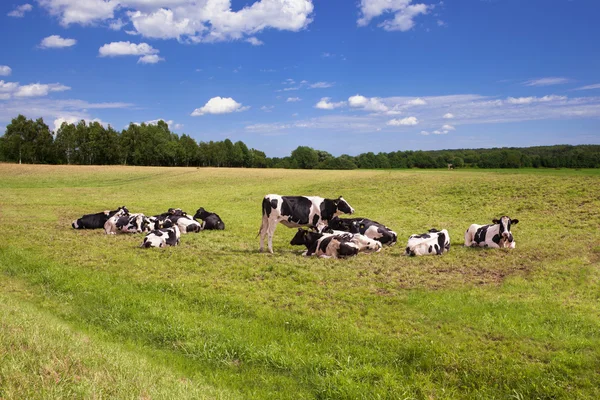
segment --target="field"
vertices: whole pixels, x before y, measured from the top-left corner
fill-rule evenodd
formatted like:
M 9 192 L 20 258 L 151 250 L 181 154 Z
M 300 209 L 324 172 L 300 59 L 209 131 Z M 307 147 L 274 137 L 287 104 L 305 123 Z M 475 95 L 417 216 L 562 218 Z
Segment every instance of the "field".
M 43 398 L 371 399 L 470 398 L 526 399 L 533 398 L 600 398 L 600 170 L 321 171 L 122 167 L 24 166 L 0 163 L 0 399 Z M 385 223 L 399 234 L 399 244 L 379 253 L 342 260 L 305 258 L 288 242 L 296 231 L 279 225 L 274 237 L 274 255 L 257 252 L 262 198 L 266 193 L 342 196 L 363 216 Z M 177 206 L 192 213 L 201 206 L 222 216 L 227 230 L 184 235 L 180 247 L 141 250 L 142 235 L 105 236 L 103 231 L 75 231 L 69 224 L 80 215 L 122 205 L 151 216 Z M 512 251 L 462 248 L 464 230 L 472 223 L 487 223 L 503 214 L 521 220 L 512 230 L 518 246 Z M 407 237 L 433 227 L 449 229 L 452 247 L 443 257 L 403 257 Z

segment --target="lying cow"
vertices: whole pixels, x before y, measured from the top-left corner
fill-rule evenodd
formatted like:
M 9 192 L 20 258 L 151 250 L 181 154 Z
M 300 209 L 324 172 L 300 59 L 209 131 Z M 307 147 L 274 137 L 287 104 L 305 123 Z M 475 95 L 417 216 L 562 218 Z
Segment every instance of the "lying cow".
M 341 258 L 355 255 L 359 252 L 371 253 L 380 251 L 382 246 L 380 242 L 370 239 L 363 235 L 344 232 L 323 233 L 313 232 L 300 228 L 290 243 L 292 245 L 306 245 L 307 251 L 303 254 L 306 256 L 316 255 L 320 257 L 326 257 Z
M 202 228 L 201 224 L 189 216 L 186 212 L 179 208 L 169 208 L 167 212 L 153 217 L 157 222 L 164 227 L 168 227 L 174 225 L 178 225 L 181 234 L 194 232 L 196 233 L 203 229 Z
M 290 228 L 297 227 L 312 227 L 320 231 L 333 217 L 342 213 L 353 214 L 354 210 L 341 196 L 336 199 L 326 199 L 314 196 L 282 196 L 275 194 L 270 194 L 265 196 L 262 202 L 262 223 L 259 231 L 260 239 L 260 251 L 264 251 L 264 238 L 268 236 L 268 248 L 270 253 L 273 253 L 272 240 L 277 224 L 281 223 Z
M 117 232 L 128 233 L 142 233 L 143 231 L 144 220 L 146 219 L 145 215 L 141 213 L 126 214 L 118 212 L 106 221 L 104 227 L 106 234 L 116 234 Z
M 202 229 L 215 230 L 224 230 L 225 226 L 224 223 L 219 216 L 215 213 L 209 212 L 205 210 L 205 209 L 201 207 L 196 212 L 193 218 L 196 220 L 202 220 Z
M 450 248 L 450 239 L 448 231 L 444 229 L 440 231 L 436 229 L 431 229 L 428 233 L 411 235 L 409 238 L 405 252 L 405 255 L 415 256 L 428 255 L 441 255 L 445 252 L 448 252 Z
M 336 216 L 329 221 L 328 226 L 330 229 L 354 233 L 359 233 L 389 246 L 394 245 L 397 241 L 397 234 L 393 231 L 384 225 L 366 218 L 340 218 Z
M 145 217 L 142 224 L 142 232 L 149 232 L 160 229 L 172 227 L 174 225 L 170 219 L 166 218 L 162 220 L 154 216 L 151 217 Z
M 146 235 L 143 242 L 140 246 L 141 248 L 159 247 L 174 246 L 179 245 L 180 241 L 180 231 L 177 225 L 174 226 L 153 231 Z
M 72 227 L 75 229 L 99 229 L 104 227 L 104 225 L 108 220 L 110 218 L 118 212 L 122 210 L 124 211 L 124 215 L 130 213 L 124 205 L 115 210 L 111 211 L 108 210 L 100 213 L 83 215 L 82 217 L 72 222 Z
M 516 244 L 510 230 L 512 225 L 518 224 L 519 220 L 510 218 L 507 216 L 503 216 L 499 219 L 493 219 L 491 225 L 482 225 L 472 224 L 465 233 L 465 247 L 480 247 L 503 248 L 515 248 Z

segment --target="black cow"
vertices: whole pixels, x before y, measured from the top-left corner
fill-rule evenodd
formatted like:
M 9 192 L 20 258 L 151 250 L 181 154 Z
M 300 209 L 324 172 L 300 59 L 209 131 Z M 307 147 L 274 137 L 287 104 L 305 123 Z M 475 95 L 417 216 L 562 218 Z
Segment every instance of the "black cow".
M 387 245 L 394 245 L 397 241 L 397 234 L 393 231 L 384 225 L 366 218 L 340 218 L 336 216 L 329 221 L 328 228 L 336 230 L 354 233 L 359 233 Z
M 268 246 L 269 252 L 273 253 L 272 244 L 272 239 L 278 223 L 281 223 L 288 227 L 310 227 L 320 230 L 335 216 L 344 213 L 353 214 L 354 210 L 341 196 L 336 199 L 327 199 L 315 196 L 282 196 L 275 194 L 270 194 L 265 196 L 262 202 L 262 223 L 259 231 L 260 239 L 260 251 L 264 250 L 264 238 L 268 236 Z
M 202 229 L 215 230 L 225 230 L 225 225 L 219 216 L 215 213 L 209 212 L 205 210 L 205 209 L 201 207 L 196 212 L 193 218 L 196 220 L 202 220 Z
M 115 210 L 111 211 L 106 211 L 94 214 L 90 214 L 84 215 L 80 218 L 72 222 L 72 227 L 75 229 L 97 229 L 104 228 L 104 225 L 108 220 L 110 218 L 118 212 L 122 210 L 126 216 L 129 212 L 125 206 L 122 206 Z

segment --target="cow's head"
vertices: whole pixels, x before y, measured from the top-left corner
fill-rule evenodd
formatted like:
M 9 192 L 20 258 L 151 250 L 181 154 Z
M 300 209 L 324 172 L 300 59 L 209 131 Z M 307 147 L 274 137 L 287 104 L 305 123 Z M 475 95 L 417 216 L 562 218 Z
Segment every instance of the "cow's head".
M 501 237 L 507 239 L 511 237 L 512 236 L 510 230 L 512 225 L 516 224 L 520 221 L 517 219 L 511 219 L 511 218 L 507 216 L 503 216 L 499 219 L 494 219 L 491 221 L 495 224 L 499 224 L 499 233 Z
M 304 245 L 306 242 L 306 237 L 308 233 L 308 231 L 302 228 L 298 228 L 297 232 L 290 242 L 290 245 Z
M 193 218 L 196 219 L 204 219 L 206 215 L 205 216 L 206 212 L 205 209 L 202 207 L 196 211 L 196 212 Z
M 129 214 L 129 210 L 125 207 L 127 206 L 120 206 L 122 207 L 118 207 L 118 211 L 123 211 L 121 215 L 127 215 Z
M 341 196 L 339 198 L 334 201 L 334 202 L 336 206 L 337 210 L 336 214 L 343 213 L 349 214 L 353 214 L 354 210 L 345 199 Z

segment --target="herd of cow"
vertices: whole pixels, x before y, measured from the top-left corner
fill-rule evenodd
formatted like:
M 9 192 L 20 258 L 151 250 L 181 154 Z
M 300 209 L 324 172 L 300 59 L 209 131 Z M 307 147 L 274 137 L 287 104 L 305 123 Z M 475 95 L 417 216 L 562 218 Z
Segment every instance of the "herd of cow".
M 264 251 L 264 239 L 268 237 L 268 251 L 273 254 L 272 238 L 279 222 L 290 228 L 299 228 L 290 245 L 303 245 L 308 249 L 302 254 L 330 258 L 343 258 L 356 255 L 360 252 L 369 253 L 380 251 L 384 245 L 391 246 L 397 242 L 397 234 L 384 225 L 366 218 L 339 218 L 340 214 L 353 214 L 354 210 L 344 198 L 330 199 L 314 196 L 283 196 L 271 194 L 265 196 L 262 202 L 262 223 L 259 231 L 260 241 L 260 251 Z M 104 228 L 107 234 L 148 232 L 140 247 L 162 247 L 179 245 L 181 233 L 197 232 L 207 229 L 224 229 L 225 225 L 218 215 L 199 208 L 193 218 L 180 209 L 170 209 L 165 213 L 149 217 L 139 213 L 131 214 L 124 205 L 117 210 L 85 215 L 72 223 L 74 229 L 93 229 Z M 465 247 L 515 248 L 515 242 L 510 229 L 518 220 L 503 216 L 499 219 L 493 219 L 493 224 L 485 225 L 472 224 L 465 233 Z M 450 238 L 447 230 L 430 229 L 427 233 L 410 235 L 404 254 L 411 256 L 430 255 L 440 255 L 450 250 Z
M 165 213 L 153 216 L 147 216 L 142 213 L 130 213 L 126 207 L 122 206 L 116 210 L 84 215 L 72 223 L 73 229 L 97 229 L 104 228 L 106 234 L 127 233 L 147 233 L 140 247 L 161 247 L 179 245 L 181 233 L 199 232 L 203 230 L 223 230 L 226 226 L 217 214 L 207 211 L 200 207 L 192 218 L 185 212 L 178 208 L 171 208 Z

